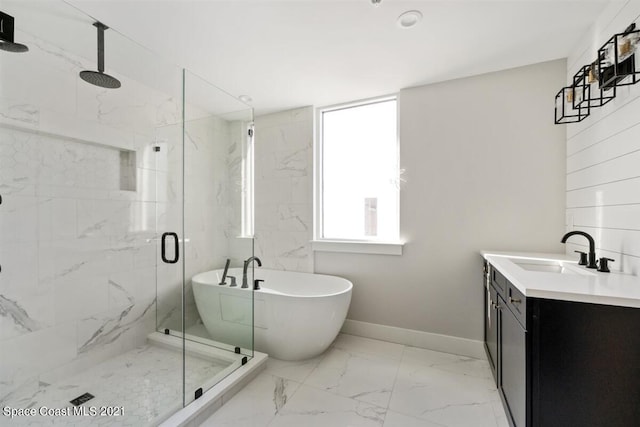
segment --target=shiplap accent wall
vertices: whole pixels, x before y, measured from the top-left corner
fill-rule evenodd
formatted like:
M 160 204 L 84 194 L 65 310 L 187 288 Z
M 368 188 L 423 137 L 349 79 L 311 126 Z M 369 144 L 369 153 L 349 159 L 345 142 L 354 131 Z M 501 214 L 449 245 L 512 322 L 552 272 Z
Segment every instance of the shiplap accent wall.
M 591 115 L 582 122 L 567 125 L 567 141 L 566 220 L 567 230 L 585 230 L 595 238 L 598 257 L 606 256 L 615 260 L 609 268 L 640 276 L 640 83 L 632 86 L 620 87 L 614 100 L 603 107 L 591 109 Z M 594 61 L 597 51 L 613 34 L 621 32 L 633 21 L 640 27 L 640 0 L 630 0 L 626 2 L 613 2 L 606 8 L 569 57 L 567 64 L 567 82 L 582 66 Z M 588 249 L 586 240 L 578 237 L 572 237 L 566 249 L 567 253 Z

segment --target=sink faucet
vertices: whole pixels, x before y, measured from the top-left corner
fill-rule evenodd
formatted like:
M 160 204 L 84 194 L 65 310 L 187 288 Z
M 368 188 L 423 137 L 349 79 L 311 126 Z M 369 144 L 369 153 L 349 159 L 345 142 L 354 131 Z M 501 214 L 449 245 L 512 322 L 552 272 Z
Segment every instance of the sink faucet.
M 257 262 L 258 266 L 262 266 L 261 260 L 257 257 L 253 256 L 244 261 L 243 271 L 242 288 L 246 288 L 248 287 L 247 278 L 247 271 L 250 263 L 253 261 Z
M 589 248 L 588 261 L 587 268 L 591 268 L 593 269 L 597 268 L 596 260 L 595 247 L 595 241 L 588 233 L 580 231 L 572 231 L 565 234 L 562 238 L 561 243 L 566 243 L 568 238 L 574 235 L 580 235 L 585 237 L 589 242 Z

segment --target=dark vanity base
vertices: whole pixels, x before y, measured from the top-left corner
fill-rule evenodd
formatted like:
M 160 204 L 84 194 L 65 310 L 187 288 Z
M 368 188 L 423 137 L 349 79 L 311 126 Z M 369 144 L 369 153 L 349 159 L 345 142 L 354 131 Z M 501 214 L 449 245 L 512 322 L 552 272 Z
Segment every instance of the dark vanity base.
M 528 331 L 531 335 L 531 421 L 533 426 L 594 426 L 625 427 L 640 426 L 640 309 L 614 306 L 541 299 L 531 299 L 532 317 L 532 327 Z
M 525 297 L 498 271 L 486 262 L 484 287 L 485 299 L 485 349 L 510 425 L 517 427 L 640 427 L 640 308 Z

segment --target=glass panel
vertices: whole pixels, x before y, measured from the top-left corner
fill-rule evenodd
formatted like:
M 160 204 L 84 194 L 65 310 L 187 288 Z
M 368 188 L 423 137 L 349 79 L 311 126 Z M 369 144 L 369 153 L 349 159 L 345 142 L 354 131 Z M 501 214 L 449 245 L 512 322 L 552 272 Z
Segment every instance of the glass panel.
M 244 236 L 243 216 L 251 215 L 250 198 L 246 170 L 252 170 L 250 150 L 252 142 L 249 131 L 252 125 L 252 109 L 228 94 L 187 71 L 185 75 L 184 172 L 184 224 L 185 250 L 184 323 L 186 356 L 185 363 L 185 403 L 192 401 L 198 388 L 206 390 L 241 365 L 243 356 L 249 358 L 253 355 L 253 313 L 252 268 L 247 269 L 246 279 L 243 273 L 243 262 L 253 256 L 253 238 Z M 230 265 L 223 280 L 227 260 Z M 191 350 L 195 357 L 188 357 Z
M 153 334 L 159 325 L 182 331 L 182 264 L 160 264 L 159 234 L 174 230 L 182 239 L 182 71 L 110 29 L 105 31 L 105 72 L 122 82 L 119 90 L 96 87 L 79 78 L 79 71 L 97 69 L 97 32 L 93 19 L 62 2 L 2 1 L 2 11 L 15 17 L 15 40 L 28 46 L 27 53 L 1 52 L 0 129 L 0 257 L 0 398 L 1 406 L 67 408 L 75 398 L 85 394 L 86 406 L 101 405 L 123 408 L 124 415 L 100 420 L 113 425 L 155 425 L 183 405 L 183 338 L 161 341 Z M 63 425 L 90 425 L 95 418 L 70 416 L 40 421 Z

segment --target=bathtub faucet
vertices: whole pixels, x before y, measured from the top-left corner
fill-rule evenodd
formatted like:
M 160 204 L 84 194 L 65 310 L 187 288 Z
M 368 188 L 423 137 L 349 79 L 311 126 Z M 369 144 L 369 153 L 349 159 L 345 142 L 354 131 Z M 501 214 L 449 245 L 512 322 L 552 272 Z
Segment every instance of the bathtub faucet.
M 258 266 L 262 266 L 261 260 L 258 258 L 254 256 L 253 256 L 244 261 L 243 274 L 242 284 L 241 288 L 248 288 L 247 273 L 248 268 L 250 263 L 253 261 L 257 262 Z

